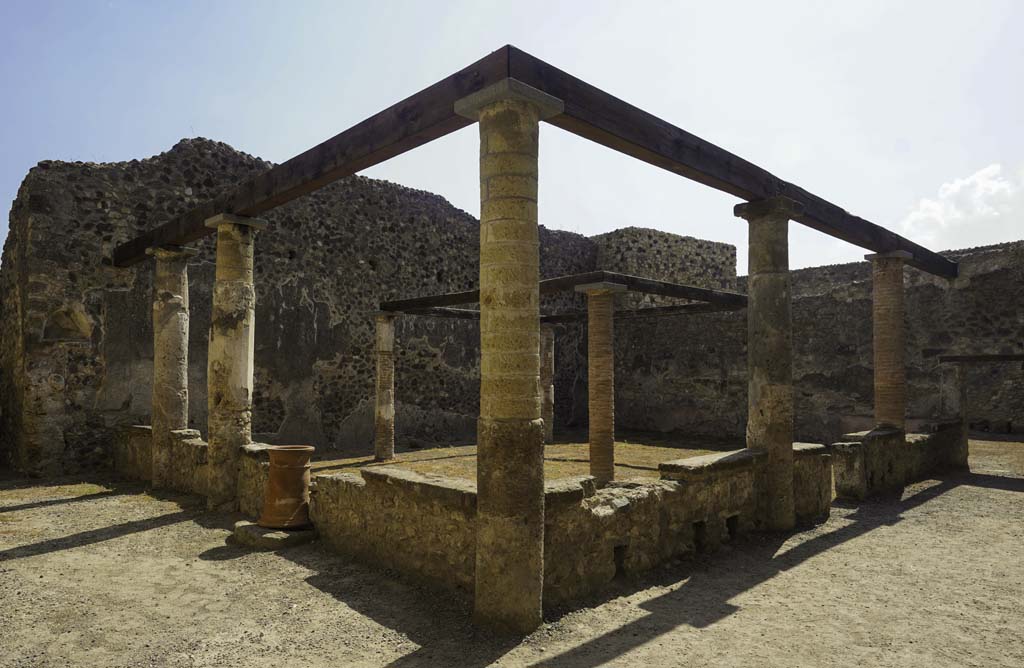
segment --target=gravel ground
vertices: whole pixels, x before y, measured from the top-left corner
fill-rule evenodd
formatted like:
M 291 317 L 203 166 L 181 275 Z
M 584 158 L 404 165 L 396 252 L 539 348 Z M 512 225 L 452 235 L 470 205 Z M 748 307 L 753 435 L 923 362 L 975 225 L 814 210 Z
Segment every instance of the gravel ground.
M 550 611 L 546 625 L 526 639 L 503 639 L 472 628 L 466 602 L 324 552 L 315 544 L 276 553 L 250 553 L 224 544 L 233 517 L 206 515 L 194 496 L 149 496 L 141 486 L 106 480 L 41 482 L 8 478 L 0 480 L 0 666 L 144 667 L 319 666 L 668 666 L 980 666 L 1024 667 L 1024 443 L 972 442 L 972 472 L 914 485 L 898 500 L 835 508 L 829 523 L 787 538 L 754 537 L 703 559 L 681 561 L 635 582 L 625 582 L 574 611 Z

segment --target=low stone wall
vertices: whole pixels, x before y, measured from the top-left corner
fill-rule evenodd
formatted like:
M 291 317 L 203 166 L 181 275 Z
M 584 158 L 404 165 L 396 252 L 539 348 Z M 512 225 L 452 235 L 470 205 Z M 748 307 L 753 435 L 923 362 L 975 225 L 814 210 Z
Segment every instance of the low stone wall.
M 878 495 L 899 493 L 906 485 L 949 470 L 966 469 L 968 452 L 966 425 L 961 421 L 952 421 L 938 424 L 934 432 L 925 434 L 904 434 L 897 430 L 881 429 L 844 435 L 844 441 L 832 445 L 836 495 L 844 499 L 862 500 Z
M 147 425 L 133 425 L 117 431 L 114 435 L 112 457 L 115 471 L 133 480 L 152 481 L 152 428 Z
M 616 481 L 598 491 L 589 476 L 551 481 L 546 484 L 544 599 L 548 605 L 558 605 L 599 591 L 617 577 L 640 573 L 679 555 L 710 550 L 735 536 L 762 526 L 758 513 L 764 452 L 741 450 L 662 463 L 660 480 Z M 394 467 L 377 467 L 350 473 L 316 475 L 311 493 L 311 517 L 323 542 L 335 551 L 380 567 L 391 568 L 442 586 L 471 592 L 474 588 L 476 487 L 471 481 L 421 474 Z M 798 444 L 796 458 L 797 514 L 805 523 L 826 519 L 832 496 L 832 475 L 830 455 L 823 446 Z
M 827 447 L 822 444 L 794 443 L 794 500 L 797 526 L 807 526 L 825 521 L 829 515 L 831 503 L 835 495 L 832 458 Z
M 321 474 L 315 477 L 312 485 L 310 513 L 322 541 L 333 550 L 383 568 L 390 568 L 445 586 L 472 591 L 474 585 L 476 489 L 472 482 L 437 476 L 428 476 L 398 468 L 378 467 L 354 473 Z
M 257 518 L 261 512 L 266 484 L 269 477 L 269 445 L 260 443 L 254 443 L 243 446 L 243 453 L 239 460 L 238 488 L 239 511 L 252 518 Z

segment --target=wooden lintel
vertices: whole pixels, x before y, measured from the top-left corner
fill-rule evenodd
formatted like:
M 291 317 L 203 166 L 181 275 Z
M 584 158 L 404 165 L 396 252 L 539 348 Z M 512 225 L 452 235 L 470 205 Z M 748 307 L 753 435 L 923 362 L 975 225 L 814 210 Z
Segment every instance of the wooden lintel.
M 112 259 L 114 266 L 127 266 L 145 259 L 145 248 L 166 244 L 185 244 L 211 232 L 202 222 L 219 212 L 253 217 L 337 180 L 469 125 L 472 121 L 453 112 L 456 101 L 510 77 L 562 101 L 565 110 L 545 121 L 618 151 L 748 201 L 783 195 L 803 204 L 803 211 L 794 218 L 799 223 L 875 252 L 905 251 L 912 255 L 909 265 L 946 278 L 956 277 L 958 264 L 802 189 L 737 156 L 582 81 L 514 47 L 506 46 L 464 69 L 309 150 L 257 176 L 233 190 L 115 248 Z
M 939 356 L 939 361 L 945 363 L 987 363 L 1010 362 L 1024 361 L 1024 354 L 984 354 L 962 355 L 947 355 Z

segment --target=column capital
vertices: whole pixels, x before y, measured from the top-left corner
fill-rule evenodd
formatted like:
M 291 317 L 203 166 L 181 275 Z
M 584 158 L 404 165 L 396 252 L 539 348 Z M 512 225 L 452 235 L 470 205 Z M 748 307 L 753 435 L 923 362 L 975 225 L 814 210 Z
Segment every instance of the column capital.
M 146 255 L 152 256 L 158 260 L 185 258 L 192 257 L 198 254 L 198 250 L 193 248 L 182 246 L 168 244 L 152 247 L 148 247 L 145 251 Z
M 603 281 L 601 282 L 590 283 L 575 286 L 575 291 L 581 293 L 586 293 L 587 295 L 598 294 L 603 294 L 620 293 L 628 291 L 627 285 L 611 282 Z
M 221 213 L 208 218 L 204 222 L 205 226 L 214 229 L 226 224 L 252 227 L 255 229 L 262 229 L 267 226 L 267 222 L 262 219 L 225 213 Z
M 539 110 L 539 119 L 544 120 L 558 115 L 564 112 L 564 105 L 563 101 L 520 81 L 510 77 L 497 82 L 483 89 L 458 100 L 454 104 L 454 113 L 474 121 L 479 121 L 479 112 L 485 107 L 496 102 L 507 100 L 518 100 L 530 103 Z
M 865 260 L 875 261 L 885 259 L 898 259 L 906 261 L 913 259 L 913 254 L 907 251 L 899 250 L 864 255 Z
M 734 206 L 734 215 L 749 221 L 766 217 L 784 217 L 788 220 L 802 213 L 805 207 L 802 203 L 784 196 L 776 196 L 768 198 L 741 203 Z

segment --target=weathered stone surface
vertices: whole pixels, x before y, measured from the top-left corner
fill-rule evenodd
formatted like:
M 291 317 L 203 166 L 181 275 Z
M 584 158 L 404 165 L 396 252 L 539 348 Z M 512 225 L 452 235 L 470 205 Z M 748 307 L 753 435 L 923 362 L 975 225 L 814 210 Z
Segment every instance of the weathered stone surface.
M 152 428 L 148 425 L 133 425 L 121 429 L 114 435 L 112 457 L 114 470 L 131 479 L 145 481 L 152 481 Z
M 829 518 L 831 504 L 834 497 L 833 467 L 831 454 L 824 444 L 793 443 L 794 457 L 794 509 L 797 526 L 807 526 L 823 522 Z
M 655 320 L 625 321 L 616 324 L 616 420 L 624 428 L 664 431 L 678 430 L 713 437 L 742 437 L 746 418 L 746 313 L 740 312 L 668 317 Z M 874 427 L 870 263 L 864 262 L 792 271 L 793 373 L 796 440 L 830 443 L 840 441 L 843 433 Z M 913 431 L 943 415 L 939 355 L 974 352 L 1022 352 L 1020 314 L 1024 312 L 1024 241 L 997 246 L 944 253 L 960 262 L 961 277 L 949 284 L 908 267 L 905 274 L 906 350 L 908 429 Z M 1019 364 L 978 364 L 965 367 L 966 413 L 973 429 L 1019 430 L 1024 423 L 1024 368 Z M 737 290 L 747 292 L 748 278 L 740 277 Z
M 751 469 L 758 463 L 763 464 L 767 457 L 765 451 L 750 449 L 742 449 L 734 451 L 704 455 L 659 463 L 659 471 L 662 479 L 687 481 L 703 480 L 715 475 L 726 472 Z
M 801 206 L 785 198 L 780 197 L 737 205 L 735 214 L 748 220 L 749 236 L 748 258 L 749 262 L 747 325 L 748 410 L 747 414 L 746 441 L 747 447 L 766 451 L 764 512 L 766 521 L 772 529 L 786 530 L 794 527 L 793 473 L 794 409 L 792 374 L 793 362 L 793 340 L 791 310 L 791 291 L 788 260 L 788 222 Z
M 458 588 L 471 593 L 474 585 L 475 547 L 475 495 L 467 482 L 436 476 L 422 476 L 402 470 L 383 467 L 375 469 L 364 469 L 361 475 L 346 473 L 315 476 L 311 488 L 310 516 L 325 544 L 335 551 L 358 558 L 377 567 L 393 568 L 446 588 Z
M 285 530 L 263 528 L 253 522 L 242 520 L 235 523 L 232 538 L 235 543 L 259 550 L 277 550 L 300 545 L 316 540 L 317 532 L 313 528 Z
M 266 485 L 269 477 L 269 445 L 261 443 L 251 443 L 242 447 L 239 460 L 237 493 L 238 499 L 239 511 L 248 516 L 254 518 L 258 517 L 262 509 Z
M 478 436 L 476 551 L 474 614 L 477 620 L 494 628 L 523 633 L 534 630 L 542 621 L 544 500 L 543 423 L 541 416 L 539 298 L 540 259 L 536 201 L 538 190 L 537 164 L 540 106 L 514 97 L 489 102 L 479 110 L 481 197 L 480 244 L 480 414 Z
M 153 456 L 152 479 L 155 488 L 169 487 L 172 431 L 188 428 L 188 351 L 189 329 L 189 299 L 187 267 L 188 258 L 196 254 L 194 250 L 177 247 L 162 247 L 148 250 L 154 259 L 153 328 L 154 336 L 153 391 L 152 398 Z
M 148 263 L 117 270 L 99 262 L 115 246 L 271 166 L 218 142 L 185 139 L 168 152 L 146 160 L 107 164 L 44 162 L 28 173 L 12 209 L 0 278 L 0 458 L 36 474 L 70 472 L 109 463 L 112 437 L 120 428 L 149 422 L 152 392 L 152 268 Z M 265 214 L 268 225 L 255 250 L 256 328 L 253 430 L 262 441 L 360 449 L 373 448 L 374 314 L 382 300 L 467 289 L 478 284 L 478 222 L 433 194 L 354 176 Z M 396 438 L 446 442 L 474 439 L 479 401 L 479 338 L 476 323 L 409 317 L 396 323 Z M 190 261 L 189 427 L 207 430 L 207 349 L 213 281 L 214 238 L 210 236 L 194 244 L 200 253 Z M 586 422 L 585 345 L 581 345 L 582 327 L 560 327 L 556 385 L 558 418 L 566 425 Z M 596 245 L 582 235 L 540 229 L 542 275 L 546 277 L 596 269 Z M 564 295 L 542 299 L 545 309 L 583 309 L 583 297 Z
M 874 413 L 876 426 L 884 426 L 901 430 L 905 430 L 906 412 L 905 328 L 904 305 L 904 260 L 903 256 L 877 255 L 870 256 L 872 267 L 872 330 L 874 397 Z
M 375 424 L 374 446 L 375 458 L 378 462 L 393 459 L 395 450 L 395 399 L 394 374 L 395 316 L 377 314 L 376 319 L 376 347 Z

